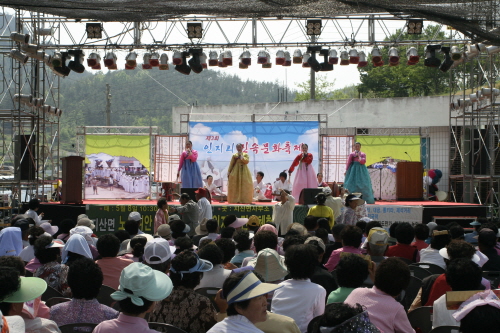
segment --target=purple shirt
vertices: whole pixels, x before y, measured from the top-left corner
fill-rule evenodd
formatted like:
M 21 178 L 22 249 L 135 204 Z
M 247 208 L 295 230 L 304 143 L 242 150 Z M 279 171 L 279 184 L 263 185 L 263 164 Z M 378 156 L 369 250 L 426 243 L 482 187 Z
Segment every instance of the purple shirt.
M 94 329 L 93 333 L 114 333 L 112 332 L 121 333 L 156 333 L 159 331 L 149 329 L 148 323 L 144 318 L 128 316 L 122 313 L 120 313 L 117 319 L 108 320 L 101 323 Z
M 71 301 L 54 305 L 50 309 L 51 320 L 55 321 L 59 326 L 76 323 L 93 323 L 98 324 L 104 321 L 117 318 L 119 314 L 119 312 L 109 307 L 99 303 L 96 299 L 89 300 L 73 298 Z
M 358 288 L 352 291 L 351 293 L 343 303 L 354 306 L 358 303 L 366 309 L 369 315 L 371 323 L 375 325 L 380 330 L 385 333 L 395 332 L 396 333 L 415 333 L 414 329 L 410 325 L 408 318 L 403 306 L 399 303 L 391 296 L 383 292 L 374 286 L 371 288 Z
M 343 247 L 333 251 L 330 257 L 325 265 L 329 272 L 331 272 L 335 269 L 338 264 L 340 260 L 340 257 L 342 252 L 358 254 L 362 254 L 362 251 L 358 248 L 357 248 L 350 246 L 345 246 Z

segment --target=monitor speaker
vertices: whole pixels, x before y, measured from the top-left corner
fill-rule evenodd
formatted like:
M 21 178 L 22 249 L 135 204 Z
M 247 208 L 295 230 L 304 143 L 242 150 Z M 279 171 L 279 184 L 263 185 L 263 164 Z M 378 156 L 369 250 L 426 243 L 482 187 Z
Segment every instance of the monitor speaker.
M 315 203 L 315 197 L 317 194 L 322 192 L 324 190 L 321 188 L 304 188 L 301 192 L 299 198 L 299 204 L 304 205 L 316 204 Z
M 36 157 L 35 146 L 36 136 L 32 136 L 30 141 L 30 135 L 16 135 L 16 139 L 14 147 L 15 149 L 15 160 L 14 158 L 15 178 L 17 179 L 31 181 L 35 180 L 36 164 Z

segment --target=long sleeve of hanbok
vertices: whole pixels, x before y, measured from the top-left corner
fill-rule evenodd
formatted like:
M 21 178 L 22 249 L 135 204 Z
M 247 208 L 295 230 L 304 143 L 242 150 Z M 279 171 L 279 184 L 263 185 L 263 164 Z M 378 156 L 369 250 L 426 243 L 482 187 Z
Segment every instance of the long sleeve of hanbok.
M 180 171 L 181 170 L 187 155 L 188 154 L 184 151 L 181 155 L 179 163 L 178 171 Z
M 291 166 L 288 171 L 290 173 L 292 173 L 299 164 L 301 162 L 309 165 L 310 164 L 312 163 L 313 159 L 313 155 L 309 153 L 307 153 L 305 158 L 301 159 L 303 155 L 301 154 L 296 157 L 293 162 Z
M 198 152 L 195 150 L 191 150 L 191 154 L 186 157 L 188 159 L 192 161 L 192 162 L 196 162 L 198 157 Z

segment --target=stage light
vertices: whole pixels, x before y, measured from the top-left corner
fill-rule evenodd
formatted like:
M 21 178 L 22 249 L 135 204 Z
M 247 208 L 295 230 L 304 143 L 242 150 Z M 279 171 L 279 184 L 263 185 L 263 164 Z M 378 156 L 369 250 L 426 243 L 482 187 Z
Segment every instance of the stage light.
M 284 62 L 283 66 L 287 67 L 291 66 L 292 62 L 291 56 L 289 51 L 285 51 L 284 53 L 285 57 L 285 64 Z
M 390 66 L 394 66 L 399 65 L 400 56 L 399 55 L 398 49 L 394 47 L 390 47 L 388 55 L 389 55 L 389 64 Z
M 218 62 L 218 67 L 222 68 L 226 68 L 227 66 L 224 62 L 223 56 L 223 52 L 222 51 L 219 55 Z
M 233 65 L 232 52 L 229 50 L 227 50 L 222 53 L 223 59 L 224 64 L 227 66 L 231 66 Z
M 262 68 L 266 68 L 267 69 L 272 68 L 271 56 L 270 55 L 268 51 L 266 51 L 268 50 L 264 51 L 266 56 L 266 62 L 262 64 Z
M 479 100 L 479 99 L 476 93 L 473 93 L 469 94 L 470 101 L 472 102 L 472 103 L 480 101 Z
M 368 64 L 367 58 L 365 52 L 363 51 L 359 51 L 359 57 L 358 68 L 366 67 Z
M 28 34 L 24 34 L 16 32 L 12 32 L 10 36 L 10 39 L 16 42 L 23 43 L 28 43 L 30 38 L 30 35 Z
M 208 63 L 209 66 L 218 66 L 218 56 L 217 52 L 212 50 L 212 51 L 209 52 L 209 56 Z
M 269 58 L 268 57 L 268 52 L 264 50 L 260 50 L 262 51 L 259 51 L 257 61 L 258 64 L 265 64 L 267 63 Z
M 60 61 L 59 59 L 60 66 L 56 66 L 53 60 L 53 71 L 58 75 L 64 77 L 69 75 L 71 71 L 71 70 L 66 64 L 66 59 L 71 58 L 68 53 L 69 52 L 61 52 L 60 55 Z
M 30 57 L 36 59 L 40 61 L 45 61 L 45 52 L 41 51 L 38 51 L 34 53 L 30 53 L 26 55 Z
M 133 51 L 127 54 L 125 58 L 126 62 L 126 66 L 127 65 L 131 68 L 135 68 L 137 65 L 137 53 Z
M 351 49 L 349 52 L 349 63 L 352 64 L 358 64 L 359 62 L 359 55 L 357 50 L 355 49 Z
M 158 67 L 159 65 L 159 54 L 156 52 L 152 52 L 149 60 L 149 64 L 153 67 Z
M 202 72 L 203 70 L 203 68 L 200 61 L 200 55 L 202 51 L 202 49 L 189 49 L 189 53 L 190 53 L 192 57 L 191 58 L 188 62 L 193 72 L 198 74 Z
M 183 64 L 183 60 L 185 60 L 185 57 L 182 56 L 182 52 L 178 50 L 174 50 L 173 55 L 173 64 L 177 66 Z
M 335 49 L 330 49 L 329 52 L 329 63 L 333 65 L 336 64 L 338 64 L 339 59 L 337 54 L 337 50 Z
M 102 38 L 102 27 L 101 23 L 86 23 L 86 26 L 87 38 L 92 39 L 98 39 Z
M 51 61 L 52 57 L 50 55 L 46 54 L 44 54 L 43 62 L 49 67 L 51 67 L 52 63 Z
M 70 61 L 68 64 L 68 68 L 78 73 L 82 73 L 86 70 L 83 64 L 84 59 L 84 55 L 85 55 L 82 50 L 70 50 L 69 49 L 68 54 L 72 56 L 74 60 Z
M 452 46 L 450 51 L 451 57 L 451 58 L 453 61 L 457 61 L 461 59 L 462 57 L 462 53 L 458 47 L 459 46 Z
M 101 69 L 101 63 L 100 65 L 101 58 L 99 54 L 97 53 L 91 53 L 87 58 L 87 66 L 91 67 L 92 69 L 97 70 Z
M 345 51 L 341 51 L 340 56 L 340 65 L 342 66 L 346 66 L 350 64 L 349 56 L 347 51 L 343 50 Z
M 468 98 L 464 99 L 458 99 L 458 103 L 459 107 L 464 108 L 470 106 L 472 103 L 470 99 Z
M 491 45 L 486 48 L 486 51 L 489 55 L 500 52 L 500 46 L 495 46 Z
M 115 66 L 116 64 L 117 57 L 116 56 L 113 52 L 108 52 L 105 57 L 104 60 L 104 65 L 109 68 Z
M 302 67 L 305 68 L 310 68 L 310 66 L 308 61 L 310 57 L 311 57 L 309 53 L 308 54 L 307 52 L 303 54 L 302 61 Z
M 447 72 L 453 64 L 454 63 L 450 56 L 450 47 L 441 47 L 441 52 L 444 53 L 444 58 L 439 68 L 442 72 Z
M 166 53 L 162 53 L 160 57 L 159 70 L 169 70 L 169 66 L 168 61 L 169 59 L 167 54 Z
M 62 56 L 60 52 L 56 52 L 53 56 L 51 60 L 52 67 L 60 67 L 61 65 L 62 60 Z
M 242 69 L 248 69 L 248 65 L 245 64 L 240 61 L 239 64 L 239 68 Z
M 416 48 L 414 47 L 409 47 L 406 53 L 408 59 L 407 64 L 408 65 L 414 65 L 418 63 L 420 58 L 420 57 Z
M 37 108 L 39 108 L 43 106 L 44 104 L 44 99 L 42 98 L 36 98 L 34 99 L 33 100 L 33 106 Z
M 43 113 L 49 113 L 51 106 L 48 105 L 44 105 L 40 108 L 42 108 Z
M 142 69 L 147 70 L 153 69 L 152 68 L 150 61 L 151 57 L 151 53 L 147 52 L 143 54 L 143 60 Z
M 49 36 L 53 35 L 54 32 L 53 28 L 49 27 L 50 28 L 40 28 L 35 30 L 38 35 L 41 36 Z
M 27 44 L 21 44 L 21 50 L 27 53 L 31 53 L 33 54 L 37 52 L 38 50 L 38 46 L 34 44 L 29 44 L 25 43 Z
M 319 65 L 321 66 L 321 70 L 319 71 L 333 71 L 334 67 L 332 63 L 331 65 L 329 62 L 329 50 L 327 49 L 322 49 L 319 54 L 322 55 L 323 55 L 323 62 Z
M 423 19 L 409 19 L 407 23 L 407 28 L 408 26 L 407 33 L 410 34 L 422 34 L 423 26 Z
M 438 67 L 441 65 L 441 61 L 436 56 L 436 50 L 437 50 L 441 49 L 441 45 L 435 44 L 430 44 L 426 46 L 425 52 L 425 56 L 424 65 L 428 67 Z
M 191 22 L 191 23 L 187 23 L 187 32 L 188 38 L 192 39 L 197 38 L 202 38 L 203 34 L 202 22 Z
M 467 44 L 467 47 L 466 45 L 468 55 L 478 55 L 480 51 L 476 44 Z
M 302 51 L 300 49 L 296 49 L 293 54 L 293 62 L 294 64 L 298 64 L 302 63 Z
M 486 52 L 487 50 L 487 46 L 485 44 L 481 43 L 477 43 L 476 46 L 476 47 L 479 51 L 480 52 Z
M 482 95 L 485 95 L 483 96 L 488 97 L 492 95 L 493 93 L 493 96 L 499 96 L 500 94 L 500 90 L 496 88 L 490 89 L 492 88 L 482 88 L 481 91 Z
M 207 69 L 207 56 L 205 52 L 201 52 L 200 57 L 200 62 L 202 66 L 203 69 Z
M 321 19 L 313 19 L 309 20 L 306 20 L 306 29 L 307 35 L 312 36 L 319 36 L 321 33 L 322 26 L 322 22 Z
M 181 60 L 182 60 L 181 64 L 175 66 L 175 70 L 182 74 L 187 75 L 189 75 L 191 71 L 191 67 L 188 66 L 186 62 L 186 58 L 189 53 L 187 52 L 182 52 L 181 55 Z
M 372 49 L 371 54 L 371 59 L 373 64 L 383 63 L 382 56 L 380 50 L 376 46 Z
M 317 61 L 316 57 L 316 53 L 314 52 L 312 52 L 311 55 L 308 60 L 308 64 L 310 65 L 311 69 L 315 71 L 315 72 L 319 72 L 322 68 L 321 64 Z
M 33 106 L 33 97 L 32 95 L 22 94 L 15 94 L 13 100 L 21 105 L 25 105 L 30 107 Z
M 278 50 L 276 54 L 275 60 L 275 64 L 278 65 L 283 65 L 285 62 L 285 58 L 284 51 L 282 50 Z
M 26 64 L 29 59 L 29 57 L 20 51 L 16 49 L 11 49 L 9 56 L 18 61 L 22 64 Z
M 243 68 L 248 68 L 251 64 L 251 55 L 250 51 L 247 50 L 243 52 L 242 53 L 240 56 L 240 64 L 242 64 L 245 66 L 247 66 Z M 241 69 L 241 66 L 240 67 Z

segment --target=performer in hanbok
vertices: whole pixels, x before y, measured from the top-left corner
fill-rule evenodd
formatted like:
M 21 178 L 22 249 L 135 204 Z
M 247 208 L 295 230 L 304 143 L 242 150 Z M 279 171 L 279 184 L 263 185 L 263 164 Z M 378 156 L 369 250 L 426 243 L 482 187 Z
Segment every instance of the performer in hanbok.
M 293 188 L 292 193 L 297 199 L 300 195 L 300 194 L 304 188 L 316 188 L 318 184 L 317 182 L 316 173 L 312 165 L 311 164 L 313 160 L 313 155 L 310 153 L 308 153 L 308 144 L 301 144 L 302 153 L 295 158 L 291 166 L 288 171 L 289 177 L 298 165 L 297 172 L 295 178 L 293 182 Z
M 181 155 L 178 169 L 177 178 L 179 178 L 179 173 L 181 176 L 181 188 L 198 188 L 203 186 L 203 183 L 199 166 L 197 162 L 198 155 L 197 151 L 192 149 L 192 141 L 187 141 L 186 145 L 186 149 Z
M 351 193 L 361 193 L 366 203 L 371 204 L 375 203 L 372 187 L 371 180 L 367 169 L 365 165 L 366 161 L 366 154 L 361 151 L 361 144 L 357 141 L 354 146 L 355 150 L 349 155 L 346 166 L 346 172 L 344 182 L 344 187 Z
M 218 195 L 223 195 L 223 194 L 219 187 L 214 184 L 213 181 L 213 177 L 212 175 L 208 175 L 206 179 L 205 185 L 204 188 L 208 190 L 211 196 Z
M 248 167 L 249 160 L 249 156 L 247 153 L 243 153 L 243 144 L 236 144 L 237 153 L 233 154 L 228 170 L 228 203 L 244 203 L 248 204 L 252 203 L 253 187 L 253 183 L 251 173 Z

